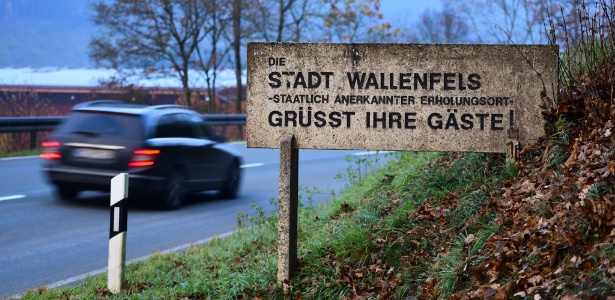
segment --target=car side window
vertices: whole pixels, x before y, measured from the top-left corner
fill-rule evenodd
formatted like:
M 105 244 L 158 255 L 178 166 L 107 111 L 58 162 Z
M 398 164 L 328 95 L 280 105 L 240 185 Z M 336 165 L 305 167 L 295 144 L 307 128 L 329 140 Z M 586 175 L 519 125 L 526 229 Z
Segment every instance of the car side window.
M 156 137 L 160 138 L 169 137 L 200 138 L 206 138 L 206 134 L 201 126 L 202 124 L 197 116 L 183 113 L 177 113 L 162 116 L 159 120 L 156 129 Z
M 190 115 L 189 118 L 189 122 L 194 132 L 195 136 L 195 138 L 205 139 L 209 139 L 211 138 L 211 134 L 201 117 L 194 115 Z
M 176 125 L 175 127 L 174 116 L 172 115 L 163 115 L 158 121 L 158 123 L 156 127 L 156 133 L 155 137 L 157 138 L 176 137 L 178 134 L 178 129 Z
M 191 116 L 187 114 L 179 113 L 180 114 L 176 114 L 177 122 L 179 129 L 180 133 L 180 137 L 190 138 L 194 138 L 198 137 L 191 123 L 190 118 Z
M 156 138 L 179 137 L 183 137 L 186 135 L 185 130 L 182 125 L 181 117 L 177 114 L 168 114 L 170 115 L 165 115 L 160 118 L 157 125 L 156 130 Z

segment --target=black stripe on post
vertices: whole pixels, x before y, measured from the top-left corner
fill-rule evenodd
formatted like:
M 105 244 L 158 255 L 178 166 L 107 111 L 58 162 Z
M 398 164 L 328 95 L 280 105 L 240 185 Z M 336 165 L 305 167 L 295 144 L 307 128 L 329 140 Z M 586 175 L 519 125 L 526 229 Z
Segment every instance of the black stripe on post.
M 110 230 L 109 239 L 110 239 L 122 232 L 127 232 L 127 209 L 126 205 L 127 199 L 122 199 L 110 207 Z

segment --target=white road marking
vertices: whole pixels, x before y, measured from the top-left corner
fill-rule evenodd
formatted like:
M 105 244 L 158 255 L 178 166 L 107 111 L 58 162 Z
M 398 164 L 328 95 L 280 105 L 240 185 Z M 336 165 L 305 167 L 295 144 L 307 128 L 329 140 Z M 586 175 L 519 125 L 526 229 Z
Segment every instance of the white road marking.
M 253 163 L 251 164 L 247 164 L 241 165 L 241 168 L 248 168 L 257 167 L 264 166 L 264 164 L 262 163 Z
M 24 195 L 13 195 L 11 196 L 0 197 L 0 201 L 13 200 L 27 197 Z
M 0 161 L 19 160 L 26 159 L 36 158 L 40 158 L 39 157 L 38 155 L 34 155 L 32 156 L 22 156 L 10 157 L 0 158 Z

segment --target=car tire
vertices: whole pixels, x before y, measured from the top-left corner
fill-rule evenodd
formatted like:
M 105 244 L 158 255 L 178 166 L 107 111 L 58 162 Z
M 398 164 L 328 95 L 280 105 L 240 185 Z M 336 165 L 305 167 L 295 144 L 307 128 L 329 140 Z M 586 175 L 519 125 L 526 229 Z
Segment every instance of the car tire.
M 241 179 L 241 171 L 240 167 L 238 163 L 234 163 L 230 171 L 224 187 L 220 191 L 221 196 L 226 199 L 235 199 L 239 190 Z
M 185 195 L 185 191 L 183 185 L 183 175 L 179 170 L 175 170 L 172 174 L 168 181 L 168 186 L 165 193 L 161 199 L 161 206 L 165 209 L 169 210 L 173 210 L 179 208 L 183 203 Z
M 68 185 L 57 185 L 55 191 L 56 191 L 56 195 L 62 200 L 71 201 L 76 199 L 78 194 L 79 194 L 79 190 L 72 186 Z

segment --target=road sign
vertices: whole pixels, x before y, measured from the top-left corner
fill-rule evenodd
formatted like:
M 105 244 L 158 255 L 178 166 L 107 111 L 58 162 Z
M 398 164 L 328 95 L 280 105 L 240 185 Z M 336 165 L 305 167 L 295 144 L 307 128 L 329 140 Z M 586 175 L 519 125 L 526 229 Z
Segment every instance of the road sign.
M 540 107 L 547 104 L 543 96 L 554 98 L 557 88 L 558 46 L 544 45 L 463 45 L 441 44 L 343 44 L 321 43 L 249 43 L 248 48 L 247 132 L 247 147 L 278 148 L 283 134 L 295 136 L 298 148 L 333 149 L 492 152 L 506 152 L 506 144 L 512 130 L 521 144 L 535 141 L 544 133 Z

